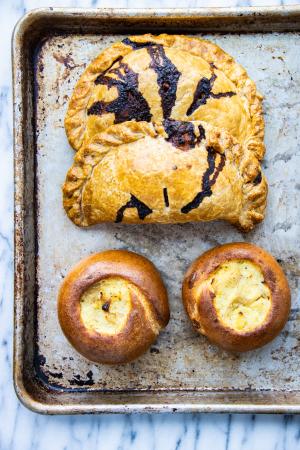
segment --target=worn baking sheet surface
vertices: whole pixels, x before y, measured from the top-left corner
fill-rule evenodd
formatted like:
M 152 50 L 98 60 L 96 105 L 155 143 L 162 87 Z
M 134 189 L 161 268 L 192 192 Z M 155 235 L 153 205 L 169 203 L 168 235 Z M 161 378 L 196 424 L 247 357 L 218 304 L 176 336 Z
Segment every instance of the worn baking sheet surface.
M 88 229 L 80 229 L 74 226 L 65 215 L 62 205 L 61 186 L 74 155 L 66 139 L 63 123 L 68 101 L 75 84 L 87 63 L 104 48 L 125 36 L 68 35 L 50 37 L 43 42 L 36 58 L 37 103 L 36 107 L 37 175 L 38 271 L 37 326 L 38 370 L 44 381 L 50 386 L 74 390 L 78 389 L 141 390 L 216 390 L 229 391 L 276 390 L 287 391 L 300 389 L 300 366 L 299 361 L 300 325 L 298 286 L 300 242 L 299 223 L 299 181 L 300 159 L 299 154 L 300 118 L 300 33 L 290 33 L 205 35 L 228 52 L 245 67 L 265 97 L 264 105 L 266 124 L 266 157 L 263 165 L 269 184 L 268 206 L 265 221 L 247 235 L 224 223 L 169 225 L 131 225 L 107 224 Z M 107 367 L 90 363 L 77 354 L 64 338 L 57 321 L 56 302 L 58 288 L 67 271 L 83 256 L 109 248 L 123 248 L 133 250 L 151 259 L 161 271 L 169 292 L 171 319 L 167 329 L 161 333 L 155 345 L 143 356 L 133 363 L 117 367 Z M 228 242 L 246 240 L 266 248 L 277 258 L 288 276 L 292 292 L 292 310 L 288 324 L 278 338 L 263 349 L 240 355 L 231 355 L 209 344 L 207 340 L 195 333 L 184 312 L 181 300 L 181 282 L 185 271 L 192 260 L 208 248 Z

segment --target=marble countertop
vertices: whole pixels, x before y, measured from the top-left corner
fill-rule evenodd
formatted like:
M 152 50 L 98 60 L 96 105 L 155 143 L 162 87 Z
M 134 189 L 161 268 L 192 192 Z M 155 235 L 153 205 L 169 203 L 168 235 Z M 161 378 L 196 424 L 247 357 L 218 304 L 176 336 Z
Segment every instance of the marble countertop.
M 116 449 L 120 450 L 139 449 L 189 450 L 193 449 L 260 450 L 293 450 L 300 449 L 300 416 L 274 415 L 262 415 L 170 414 L 78 416 L 42 416 L 31 412 L 21 405 L 16 398 L 12 383 L 13 298 L 13 161 L 12 138 L 12 96 L 11 81 L 10 44 L 12 29 L 19 18 L 30 9 L 44 6 L 125 7 L 186 7 L 215 6 L 249 6 L 298 3 L 293 1 L 259 0 L 142 0 L 85 0 L 0 0 L 0 16 L 1 38 L 0 54 L 2 63 L 0 74 L 0 111 L 1 163 L 2 173 L 0 181 L 0 332 L 0 450 L 26 450 L 63 449 L 74 450 L 83 448 L 92 449 Z

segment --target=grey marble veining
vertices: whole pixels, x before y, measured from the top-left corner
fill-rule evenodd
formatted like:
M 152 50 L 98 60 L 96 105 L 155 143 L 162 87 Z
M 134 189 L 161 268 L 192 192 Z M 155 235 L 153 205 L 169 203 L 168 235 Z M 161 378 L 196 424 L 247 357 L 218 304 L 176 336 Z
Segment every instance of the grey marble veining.
M 62 449 L 75 450 L 83 448 L 92 449 L 141 449 L 188 450 L 192 449 L 269 450 L 300 450 L 300 416 L 269 416 L 198 414 L 124 416 L 93 416 L 61 417 L 39 416 L 25 409 L 16 399 L 12 385 L 13 275 L 12 253 L 13 249 L 13 176 L 12 135 L 12 102 L 10 60 L 10 42 L 12 29 L 17 20 L 29 9 L 44 6 L 66 6 L 123 7 L 230 6 L 267 5 L 274 4 L 275 0 L 252 1 L 244 0 L 209 0 L 205 2 L 197 0 L 121 0 L 85 1 L 55 0 L 49 1 L 28 0 L 22 1 L 0 0 L 0 21 L 1 37 L 0 54 L 1 58 L 0 85 L 0 128 L 1 150 L 0 205 L 0 440 L 0 450 Z

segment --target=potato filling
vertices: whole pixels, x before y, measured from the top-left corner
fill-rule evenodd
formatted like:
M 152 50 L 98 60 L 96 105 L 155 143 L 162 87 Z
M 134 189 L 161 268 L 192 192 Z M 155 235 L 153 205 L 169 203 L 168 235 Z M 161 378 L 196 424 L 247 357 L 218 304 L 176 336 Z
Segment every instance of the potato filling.
M 259 266 L 248 260 L 240 259 L 242 260 L 235 259 L 222 264 L 217 269 L 208 279 L 209 288 L 215 295 L 213 300 L 213 304 L 219 319 L 224 325 L 238 332 L 249 332 L 258 328 L 265 322 L 271 306 L 271 292 L 264 279 L 263 274 Z
M 104 334 L 112 335 L 121 331 L 125 324 L 131 308 L 131 289 L 137 289 L 130 282 L 120 277 L 111 277 L 102 280 L 89 287 L 82 295 L 80 301 L 80 311 L 81 319 L 85 327 L 89 330 Z

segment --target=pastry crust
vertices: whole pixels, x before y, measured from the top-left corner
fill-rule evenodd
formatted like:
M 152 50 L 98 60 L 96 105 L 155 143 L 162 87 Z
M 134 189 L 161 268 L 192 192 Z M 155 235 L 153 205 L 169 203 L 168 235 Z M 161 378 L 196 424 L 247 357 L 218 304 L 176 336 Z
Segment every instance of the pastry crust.
M 161 329 L 165 327 L 169 320 L 169 310 L 167 293 L 158 271 L 150 261 L 140 255 L 123 250 L 111 250 L 92 255 L 82 260 L 68 273 L 61 286 L 58 298 L 58 315 L 61 327 L 66 337 L 78 352 L 90 360 L 98 363 L 111 364 L 117 364 L 129 362 L 144 353 L 155 340 Z M 125 299 L 121 296 L 116 301 L 117 305 L 114 311 L 109 310 L 109 303 L 114 301 L 114 298 L 102 298 L 102 291 L 99 299 L 100 305 L 98 314 L 96 309 L 91 309 L 99 315 L 104 315 L 101 322 L 101 316 L 98 322 L 99 326 L 96 330 L 87 326 L 81 304 L 85 294 L 89 294 L 89 289 L 97 284 L 108 280 L 114 293 L 119 291 L 115 280 L 121 280 L 121 286 L 127 297 L 127 304 L 124 305 Z M 109 332 L 104 321 L 112 321 Z M 117 318 L 115 311 L 120 311 Z M 91 316 L 91 324 L 95 318 Z M 115 322 L 118 326 L 113 329 Z
M 290 309 L 290 291 L 287 280 L 281 268 L 277 262 L 271 255 L 261 248 L 249 243 L 233 243 L 214 248 L 206 252 L 193 262 L 187 271 L 183 280 L 182 295 L 184 304 L 188 315 L 197 331 L 207 336 L 210 341 L 229 351 L 240 352 L 252 350 L 262 346 L 274 339 L 280 332 L 287 321 Z M 237 330 L 225 324 L 216 308 L 215 299 L 215 293 L 212 288 L 211 282 L 208 282 L 221 265 L 233 261 L 240 261 L 245 260 L 256 266 L 262 273 L 266 287 L 270 294 L 270 307 L 264 321 L 249 331 Z M 249 293 L 245 291 L 240 294 L 242 299 L 236 299 L 243 304 L 243 297 Z M 251 283 L 248 288 L 251 294 Z M 237 289 L 235 284 L 232 289 Z
M 147 34 L 140 36 L 133 36 L 106 49 L 93 61 L 88 66 L 76 85 L 70 101 L 65 120 L 65 127 L 70 144 L 77 150 L 87 143 L 95 134 L 104 130 L 112 124 L 132 120 L 157 121 L 167 119 L 190 121 L 203 120 L 224 129 L 237 138 L 242 145 L 253 152 L 259 160 L 264 156 L 264 124 L 262 110 L 262 96 L 257 92 L 255 84 L 248 76 L 246 71 L 229 55 L 216 45 L 208 41 L 184 36 L 163 34 L 158 36 Z
M 225 131 L 216 128 L 204 122 L 182 122 L 169 120 L 159 124 L 133 121 L 112 126 L 104 132 L 94 136 L 88 145 L 75 155 L 74 164 L 68 172 L 63 189 L 64 207 L 70 219 L 78 226 L 87 226 L 103 222 L 148 223 L 146 222 L 167 223 L 214 220 L 219 219 L 226 220 L 247 231 L 263 219 L 266 204 L 267 186 L 258 161 L 250 150 L 242 150 L 238 142 Z

